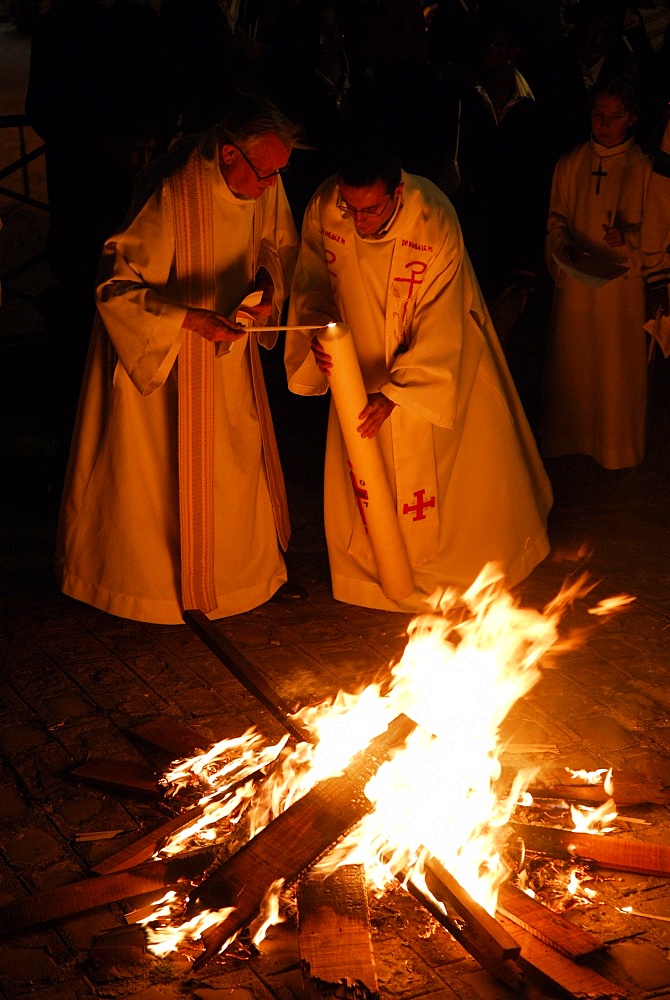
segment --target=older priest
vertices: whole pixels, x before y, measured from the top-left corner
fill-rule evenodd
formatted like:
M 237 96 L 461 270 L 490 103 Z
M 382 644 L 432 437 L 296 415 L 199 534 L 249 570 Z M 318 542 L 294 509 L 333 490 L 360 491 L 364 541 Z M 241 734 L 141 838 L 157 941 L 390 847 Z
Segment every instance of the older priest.
M 61 508 L 57 549 L 57 578 L 64 593 L 118 616 L 156 623 L 181 623 L 185 608 L 199 608 L 214 618 L 244 612 L 270 599 L 287 580 L 283 555 L 291 530 L 256 338 L 235 321 L 241 304 L 256 326 L 279 314 L 291 280 L 299 240 L 280 178 L 299 135 L 295 126 L 264 98 L 238 97 L 220 127 L 171 154 L 155 180 L 154 189 L 126 229 L 106 241 L 97 291 L 98 316 L 93 332 Z M 273 347 L 277 333 L 257 336 L 263 346 Z

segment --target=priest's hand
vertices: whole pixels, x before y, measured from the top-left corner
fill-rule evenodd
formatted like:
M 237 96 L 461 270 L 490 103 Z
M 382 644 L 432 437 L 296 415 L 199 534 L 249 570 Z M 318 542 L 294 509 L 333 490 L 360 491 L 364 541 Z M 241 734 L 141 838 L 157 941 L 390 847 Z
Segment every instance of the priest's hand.
M 362 438 L 374 438 L 377 434 L 384 421 L 389 417 L 396 404 L 386 397 L 381 393 L 368 394 L 368 404 L 359 415 L 362 422 L 357 429 Z
M 245 305 L 243 310 L 252 316 L 256 325 L 263 326 L 271 316 L 275 293 L 274 283 L 269 273 L 265 268 L 261 267 L 257 273 L 255 283 L 255 291 L 262 291 L 262 298 L 259 304 L 253 306 Z
M 235 342 L 245 334 L 245 328 L 210 310 L 195 308 L 189 308 L 183 321 L 182 328 L 191 330 L 210 342 L 228 341 Z
M 262 326 L 266 324 L 272 312 L 272 297 L 266 300 L 265 296 L 258 305 L 244 305 L 244 312 L 248 314 L 252 317 L 254 325 L 258 326 Z
M 667 284 L 659 287 L 655 287 L 648 290 L 647 303 L 647 314 L 650 319 L 655 319 L 659 314 L 670 315 L 670 292 Z
M 317 365 L 321 372 L 326 376 L 330 375 L 332 368 L 332 358 L 322 347 L 317 337 L 313 337 L 310 344 L 310 348 L 314 356 Z
M 623 246 L 625 241 L 622 232 L 616 227 L 603 224 L 604 236 L 604 241 L 611 247 L 619 247 Z

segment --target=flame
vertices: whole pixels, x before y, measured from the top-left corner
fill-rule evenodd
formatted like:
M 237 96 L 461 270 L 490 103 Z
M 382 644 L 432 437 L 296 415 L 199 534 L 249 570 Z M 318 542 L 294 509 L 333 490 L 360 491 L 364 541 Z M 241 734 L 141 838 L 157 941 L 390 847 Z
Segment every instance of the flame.
M 622 595 L 617 596 L 602 600 L 593 608 L 589 609 L 589 613 L 596 616 L 602 616 L 610 614 L 631 603 L 635 598 L 631 596 Z
M 163 957 L 176 949 L 187 937 L 198 941 L 207 928 L 221 922 L 235 908 L 228 908 L 217 911 L 204 910 L 193 918 L 180 924 L 173 924 L 173 905 L 177 900 L 177 893 L 171 891 L 154 904 L 154 913 L 137 922 L 145 926 L 147 948 L 158 957 Z M 171 922 L 154 924 L 165 917 Z M 228 941 L 224 948 L 232 942 Z
M 167 855 L 209 839 L 221 840 L 242 826 L 247 840 L 320 781 L 339 772 L 401 713 L 418 723 L 402 750 L 381 766 L 364 791 L 374 808 L 318 866 L 324 872 L 344 863 L 364 862 L 369 882 L 378 893 L 409 877 L 423 889 L 422 862 L 427 852 L 436 858 L 477 902 L 494 914 L 498 887 L 510 874 L 501 857 L 506 825 L 535 772 L 521 771 L 509 789 L 500 789 L 501 726 L 511 709 L 540 681 L 542 657 L 559 642 L 558 625 L 566 608 L 594 588 L 584 575 L 564 587 L 543 612 L 524 608 L 505 590 L 500 572 L 491 564 L 463 595 L 450 590 L 434 597 L 434 612 L 415 618 L 408 627 L 408 641 L 400 660 L 391 666 L 389 679 L 354 694 L 342 692 L 329 701 L 302 709 L 295 716 L 313 739 L 291 747 L 286 740 L 268 748 L 255 730 L 216 744 L 207 752 L 175 764 L 164 780 L 169 786 L 202 788 L 201 815 L 161 849 Z M 161 901 L 151 920 L 163 926 L 148 929 L 148 948 L 161 955 L 187 937 L 198 938 L 206 927 L 223 919 L 230 910 L 204 914 L 178 925 L 179 899 Z M 250 933 L 258 943 L 271 923 L 278 921 L 278 904 L 283 882 L 273 886 Z M 589 830 L 612 822 L 613 800 L 588 815 Z M 579 811 L 574 822 L 588 822 Z
M 612 798 L 614 790 L 613 773 L 612 769 L 603 768 L 589 771 L 582 769 L 576 770 L 566 767 L 566 771 L 570 774 L 571 778 L 576 781 L 580 781 L 594 786 L 602 783 L 604 791 Z
M 604 834 L 613 830 L 612 824 L 617 815 L 617 810 L 614 802 L 611 798 L 598 807 L 576 806 L 572 805 L 570 809 L 573 821 L 575 832 L 582 832 Z

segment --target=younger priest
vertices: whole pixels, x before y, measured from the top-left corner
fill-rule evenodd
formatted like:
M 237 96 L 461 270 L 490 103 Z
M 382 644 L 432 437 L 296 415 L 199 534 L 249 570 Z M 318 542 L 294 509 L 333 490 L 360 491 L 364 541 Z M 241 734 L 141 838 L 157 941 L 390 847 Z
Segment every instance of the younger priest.
M 465 249 L 456 213 L 445 194 L 427 179 L 404 172 L 393 151 L 371 129 L 348 147 L 337 176 L 330 177 L 316 191 L 305 214 L 301 247 L 290 298 L 291 322 L 303 324 L 342 322 L 351 328 L 368 401 L 359 417 L 358 434 L 378 441 L 413 577 L 413 591 L 403 600 L 385 594 L 361 513 L 339 422 L 332 401 L 326 447 L 325 524 L 333 591 L 337 600 L 366 607 L 409 612 L 429 611 L 447 588 L 467 589 L 490 562 L 510 587 L 524 579 L 549 551 L 545 520 L 552 501 L 550 486 Z M 289 333 L 286 344 L 286 363 L 290 390 L 303 396 L 326 393 L 331 357 L 302 333 Z

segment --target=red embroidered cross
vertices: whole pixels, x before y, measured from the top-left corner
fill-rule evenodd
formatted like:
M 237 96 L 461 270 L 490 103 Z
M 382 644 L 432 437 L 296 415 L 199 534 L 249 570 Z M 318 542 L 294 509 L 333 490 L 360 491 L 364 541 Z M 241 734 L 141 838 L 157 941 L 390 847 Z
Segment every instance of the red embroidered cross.
M 411 298 L 414 286 L 422 283 L 422 277 L 427 267 L 427 263 L 422 261 L 411 261 L 406 264 L 405 268 L 410 270 L 410 277 L 395 277 L 393 281 L 400 282 L 408 282 L 408 289 L 407 300 Z
M 367 523 L 365 511 L 369 497 L 368 491 L 364 487 L 364 483 L 359 483 L 356 478 L 350 461 L 348 461 L 352 486 L 364 527 L 367 534 Z
M 412 519 L 415 521 L 426 519 L 424 512 L 424 508 L 434 508 L 436 504 L 436 499 L 434 495 L 430 500 L 424 500 L 425 488 L 414 492 L 414 496 L 417 502 L 413 505 L 403 503 L 403 514 L 416 512 L 416 516 Z
M 328 272 L 331 275 L 336 277 L 336 272 L 332 269 L 336 263 L 337 257 L 336 253 L 330 249 L 325 249 L 325 256 Z

